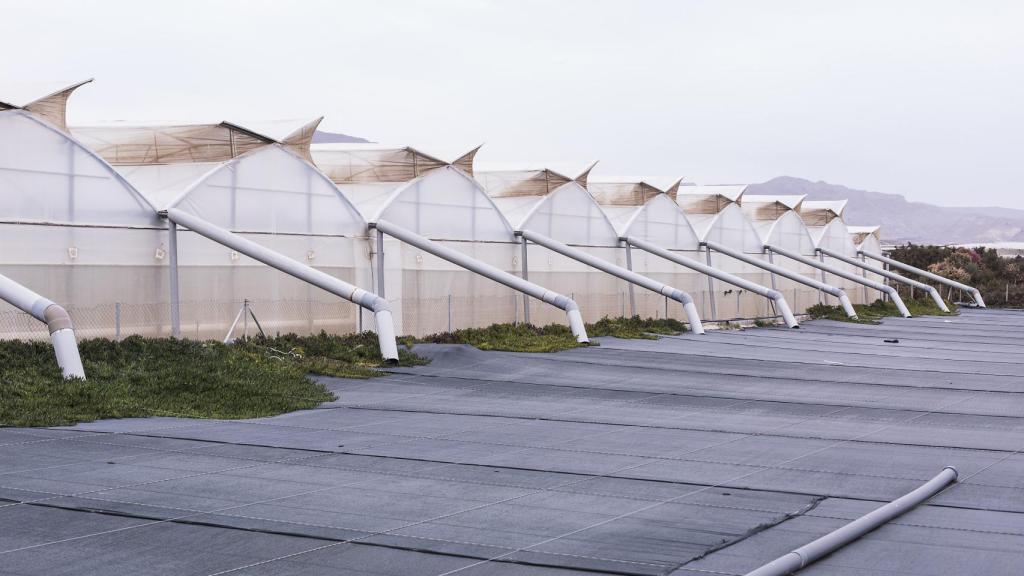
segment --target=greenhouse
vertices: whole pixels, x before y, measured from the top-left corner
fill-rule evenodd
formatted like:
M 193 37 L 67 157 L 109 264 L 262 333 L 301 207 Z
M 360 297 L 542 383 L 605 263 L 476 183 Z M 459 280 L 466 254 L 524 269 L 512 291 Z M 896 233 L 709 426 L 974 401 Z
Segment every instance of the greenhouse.
M 813 238 L 797 211 L 805 199 L 804 195 L 756 195 L 744 194 L 741 199 L 741 207 L 756 231 L 763 246 L 770 246 L 810 257 L 816 256 Z M 796 310 L 803 310 L 815 304 L 823 303 L 836 304 L 835 298 L 830 298 L 829 291 L 824 292 L 819 288 L 773 274 L 771 278 L 771 286 L 782 291 Z M 809 279 L 820 280 L 820 273 L 814 268 L 788 258 L 775 258 L 772 252 L 768 251 L 766 257 L 769 262 L 780 266 Z M 850 295 L 855 301 L 857 295 Z
M 679 188 L 677 203 L 684 211 L 701 241 L 722 245 L 745 255 L 767 260 L 764 254 L 764 246 L 754 226 L 744 213 L 740 203 L 744 195 L 746 185 L 684 185 Z M 774 316 L 776 312 L 769 301 L 760 295 L 717 280 L 709 280 L 709 288 L 715 295 L 715 305 L 714 314 L 719 318 L 750 318 Z M 772 275 L 759 267 L 719 252 L 713 251 L 704 255 L 709 265 L 766 288 L 771 288 Z
M 612 183 L 590 184 L 590 190 L 615 227 L 619 238 L 632 237 L 647 241 L 696 261 L 703 258 L 697 236 L 683 212 L 673 199 L 674 192 L 654 192 L 650 184 L 634 183 L 630 186 L 616 186 Z M 627 244 L 625 248 L 632 268 L 648 276 L 687 292 L 692 296 L 702 318 L 712 319 L 709 286 L 704 275 L 639 249 L 632 249 Z M 653 318 L 664 313 L 664 300 L 643 290 L 630 292 L 630 314 Z M 677 312 L 669 307 L 669 317 L 676 317 Z M 626 194 L 616 194 L 617 189 L 626 191 Z M 644 192 L 637 196 L 634 191 Z
M 590 167 L 573 179 L 548 168 L 515 170 L 510 169 L 490 170 L 477 168 L 476 174 L 497 206 L 504 212 L 523 242 L 523 275 L 561 292 L 576 293 L 587 320 L 595 321 L 604 316 L 631 316 L 635 307 L 633 296 L 638 288 L 660 300 L 675 300 L 681 304 L 671 315 L 682 315 L 699 332 L 703 330 L 698 313 L 689 294 L 633 271 L 613 225 L 586 188 Z M 667 314 L 667 306 L 651 316 Z
M 396 320 L 403 334 L 424 335 L 468 327 L 518 321 L 526 316 L 520 297 L 524 291 L 564 311 L 578 338 L 586 339 L 572 293 L 567 294 L 516 278 L 520 270 L 520 245 L 510 224 L 471 173 L 475 149 L 449 164 L 409 147 L 387 147 L 370 144 L 331 144 L 312 146 L 313 160 L 354 203 L 377 233 L 371 256 L 375 264 L 377 292 L 395 304 Z
M 149 307 L 150 302 L 167 302 L 166 259 L 166 232 L 152 205 L 106 162 L 63 130 L 26 109 L 0 110 L 0 180 L 5 192 L 0 197 L 0 230 L 5 241 L 0 244 L 0 257 L 4 274 L 70 310 L 80 336 L 114 336 L 119 313 L 136 314 L 143 333 L 158 334 L 166 325 L 167 306 Z M 0 302 L 0 333 L 5 338 L 46 336 L 46 326 Z
M 308 160 L 308 145 L 318 120 L 269 124 L 256 131 L 233 123 L 128 125 L 124 124 L 72 128 L 72 132 L 106 158 L 159 212 L 178 209 L 341 280 L 370 289 L 369 263 L 366 259 L 366 224 L 352 204 Z M 373 314 L 362 315 L 358 306 L 189 230 L 176 233 L 176 247 L 164 233 L 164 253 L 176 248 L 178 282 L 166 279 L 148 308 L 151 314 L 170 315 L 158 324 L 161 330 L 197 338 L 222 338 L 253 333 L 256 327 L 268 333 L 350 332 L 373 327 Z M 122 309 L 122 330 L 133 330 L 135 305 Z M 229 333 L 244 307 L 237 333 Z M 177 286 L 177 298 L 167 290 Z

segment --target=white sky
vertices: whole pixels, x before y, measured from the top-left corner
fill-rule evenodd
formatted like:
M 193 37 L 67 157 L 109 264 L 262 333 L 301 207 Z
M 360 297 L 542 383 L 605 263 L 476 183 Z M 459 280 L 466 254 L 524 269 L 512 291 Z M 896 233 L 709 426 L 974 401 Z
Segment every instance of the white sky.
M 785 174 L 904 195 L 911 199 L 947 205 L 999 205 L 1024 209 L 1024 32 L 1024 1 L 715 0 L 699 1 L 448 0 L 444 1 L 103 1 L 0 0 L 0 93 L 4 84 L 96 77 L 71 100 L 70 121 L 79 124 L 117 119 L 267 119 L 327 116 L 322 127 L 383 142 L 409 144 L 450 157 L 485 141 L 479 160 L 486 162 L 536 161 L 580 165 L 599 158 L 594 175 L 627 174 L 702 182 L 754 182 Z

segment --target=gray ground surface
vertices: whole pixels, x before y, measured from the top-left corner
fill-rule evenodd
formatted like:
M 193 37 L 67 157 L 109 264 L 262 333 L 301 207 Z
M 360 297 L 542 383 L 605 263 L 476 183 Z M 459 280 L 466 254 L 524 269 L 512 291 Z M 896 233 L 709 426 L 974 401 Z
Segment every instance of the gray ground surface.
M 1021 574 L 1024 562 L 1024 312 L 968 311 L 955 318 L 892 319 L 879 326 L 815 321 L 798 330 L 760 329 L 638 341 L 602 339 L 601 346 L 545 355 L 482 352 L 459 346 L 417 347 L 435 362 L 370 381 L 329 380 L 339 399 L 318 409 L 253 421 L 218 421 L 165 418 L 102 421 L 66 429 L 0 429 L 0 575 L 108 574 L 557 575 L 590 574 L 741 574 L 913 489 L 950 464 L 959 468 L 961 481 L 926 504 L 802 572 L 810 574 Z

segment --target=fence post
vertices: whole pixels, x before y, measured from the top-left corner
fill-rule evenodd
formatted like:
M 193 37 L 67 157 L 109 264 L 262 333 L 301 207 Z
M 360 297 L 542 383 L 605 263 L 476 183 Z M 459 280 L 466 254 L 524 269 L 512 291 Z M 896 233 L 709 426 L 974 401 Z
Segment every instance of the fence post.
M 452 331 L 452 297 L 449 293 L 447 300 L 448 327 L 448 332 L 451 333 Z
M 115 341 L 121 341 L 121 303 L 116 301 L 115 306 Z
M 248 304 L 249 300 L 245 299 L 243 301 L 243 338 L 247 338 L 248 317 L 249 315 Z
M 528 241 L 524 236 L 522 239 L 522 277 L 524 280 L 528 280 Z M 530 324 L 530 319 L 529 296 L 524 293 L 523 296 L 524 320 L 524 324 Z
M 179 287 L 178 268 L 177 225 L 172 221 L 168 220 L 168 231 L 169 273 L 170 295 L 171 333 L 174 338 L 181 338 L 180 321 Z

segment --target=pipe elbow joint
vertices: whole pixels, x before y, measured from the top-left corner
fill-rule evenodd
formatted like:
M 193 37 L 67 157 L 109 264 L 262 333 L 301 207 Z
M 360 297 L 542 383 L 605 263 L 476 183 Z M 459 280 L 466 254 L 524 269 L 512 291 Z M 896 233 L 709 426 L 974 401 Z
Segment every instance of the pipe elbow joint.
M 47 325 L 50 335 L 60 330 L 73 329 L 72 321 L 67 311 L 62 307 L 52 302 L 43 312 L 43 320 Z
M 677 301 L 684 305 L 692 304 L 694 301 L 691 295 L 687 293 L 677 289 L 672 288 L 665 291 L 669 292 L 665 295 L 672 299 Z
M 765 297 L 776 301 L 784 298 L 783 294 L 776 290 L 772 289 L 768 289 L 765 293 Z
M 560 296 L 557 300 L 561 300 L 562 302 L 556 304 L 567 312 L 576 311 L 580 310 L 577 304 L 574 300 L 564 296 Z

